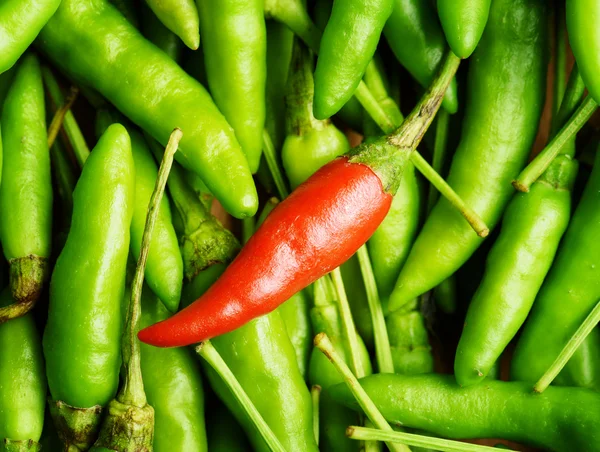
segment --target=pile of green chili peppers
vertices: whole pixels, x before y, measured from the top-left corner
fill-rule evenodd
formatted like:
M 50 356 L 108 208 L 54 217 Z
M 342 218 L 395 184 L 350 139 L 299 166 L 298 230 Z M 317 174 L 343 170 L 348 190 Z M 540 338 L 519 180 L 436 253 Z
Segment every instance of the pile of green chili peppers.
M 0 3 L 0 336 L 0 452 L 59 451 L 145 452 L 264 451 L 483 451 L 498 447 L 521 451 L 600 452 L 600 122 L 594 114 L 600 102 L 600 0 L 6 0 Z M 278 204 L 322 168 L 360 144 L 376 143 L 400 125 L 450 57 L 463 60 L 453 80 L 439 92 L 441 107 L 418 149 L 425 163 L 406 161 L 396 194 L 385 219 L 360 250 L 342 265 L 301 290 L 270 313 L 195 347 L 159 348 L 137 341 L 136 332 L 176 314 L 208 291 Z M 475 233 L 461 204 L 475 214 L 491 235 Z

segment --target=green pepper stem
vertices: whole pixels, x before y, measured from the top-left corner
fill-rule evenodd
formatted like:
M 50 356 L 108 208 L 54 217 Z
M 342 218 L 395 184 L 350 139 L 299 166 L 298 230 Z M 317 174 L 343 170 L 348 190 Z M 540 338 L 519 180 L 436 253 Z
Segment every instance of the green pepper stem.
M 352 315 L 339 266 L 330 273 L 337 296 L 338 308 L 340 314 L 342 326 L 347 343 L 347 350 L 349 353 L 352 370 L 358 378 L 364 377 L 366 374 L 361 358 L 358 336 Z
M 243 219 L 242 220 L 242 238 L 243 244 L 247 243 L 247 242 L 253 234 L 255 230 L 255 218 L 253 217 L 247 217 Z
M 513 186 L 518 190 L 522 192 L 528 192 L 531 186 L 545 171 L 567 142 L 573 138 L 576 134 L 590 118 L 596 110 L 598 105 L 591 96 L 587 96 L 566 124 L 561 129 L 557 135 L 550 142 L 519 175 L 517 179 L 513 182 Z
M 78 89 L 75 87 L 71 87 L 71 91 L 63 104 L 55 113 L 48 128 L 47 134 L 47 138 L 48 148 L 52 147 L 61 128 L 62 128 L 66 113 L 70 110 L 73 104 L 77 97 L 78 93 Z
M 600 321 L 600 302 L 598 302 L 595 307 L 577 330 L 549 368 L 534 386 L 535 393 L 542 393 L 552 382 L 564 367 L 586 338 L 597 325 Z
M 566 77 L 566 62 L 567 46 L 566 25 L 564 4 L 560 4 L 554 9 L 555 51 L 555 64 L 554 81 L 553 104 L 552 113 L 555 118 L 558 113 L 565 93 Z
M 320 385 L 313 385 L 311 388 L 311 396 L 313 412 L 313 430 L 315 438 L 317 445 L 319 444 L 320 426 L 320 395 L 322 389 Z
M 280 199 L 286 198 L 289 194 L 282 172 L 277 161 L 275 149 L 268 132 L 265 128 L 263 131 L 263 153 L 269 169 L 274 180 Z
M 80 128 L 72 112 L 70 110 L 65 113 L 63 126 L 80 168 L 82 168 L 90 152 Z M 48 92 L 52 101 L 57 108 L 65 103 L 65 99 L 57 80 L 51 70 L 47 66 L 42 66 L 42 76 Z
M 349 426 L 346 431 L 346 435 L 351 439 L 364 441 L 373 440 L 397 443 L 402 443 L 409 446 L 419 447 L 449 452 L 479 452 L 496 451 L 497 449 L 493 447 L 477 445 L 458 441 L 401 432 L 390 431 L 386 431 L 356 426 Z
M 77 180 L 72 164 L 69 161 L 66 155 L 64 147 L 60 140 L 55 142 L 50 148 L 50 154 L 57 187 L 57 191 L 61 201 L 62 206 L 68 214 L 68 218 L 67 219 L 70 225 L 70 215 L 73 209 L 73 193 Z
M 378 368 L 380 373 L 394 373 L 394 367 L 390 343 L 381 301 L 378 292 L 375 278 L 368 251 L 366 245 L 362 245 L 359 249 L 357 253 L 358 260 L 366 291 L 367 299 L 372 319 L 373 325 L 376 359 Z
M 450 115 L 447 111 L 442 109 L 437 115 L 437 119 L 432 164 L 432 169 L 440 175 L 446 162 L 447 152 L 447 147 L 449 124 Z M 439 198 L 439 192 L 435 191 L 433 184 L 428 192 L 427 212 L 430 212 Z
M 211 343 L 210 341 L 205 341 L 195 348 L 196 353 L 202 357 L 219 375 L 231 391 L 235 397 L 252 421 L 271 450 L 275 452 L 285 452 L 284 448 L 279 441 L 238 381 L 221 356 Z
M 144 275 L 152 234 L 158 215 L 160 203 L 164 192 L 174 156 L 182 136 L 182 131 L 176 127 L 170 137 L 159 170 L 154 190 L 150 199 L 146 221 L 141 244 L 141 248 L 132 285 L 131 295 L 122 346 L 123 363 L 125 370 L 124 380 L 122 389 L 117 397 L 118 401 L 124 404 L 136 406 L 141 408 L 145 406 L 147 402 L 142 379 L 140 357 L 140 347 L 137 335 L 141 313 L 141 296 L 144 279 Z
M 324 333 L 319 333 L 314 340 L 314 344 L 331 362 L 342 377 L 350 390 L 370 421 L 379 429 L 392 432 L 393 430 L 362 387 L 357 379 L 350 369 L 344 362 L 340 355 L 336 351 L 328 336 Z M 410 452 L 409 448 L 405 446 L 390 442 L 386 442 L 390 450 L 397 452 Z
M 280 2 L 267 0 L 265 10 L 270 16 L 284 24 L 305 42 L 312 51 L 318 54 L 321 36 L 322 34 L 310 18 L 299 0 L 285 1 L 283 7 Z M 463 215 L 479 236 L 484 237 L 488 234 L 489 230 L 483 221 L 460 197 L 446 182 L 443 178 L 439 176 L 420 154 L 415 150 L 411 153 L 410 160 L 420 173 Z M 359 102 L 384 133 L 388 134 L 393 132 L 401 124 L 395 124 L 378 102 L 364 82 L 361 80 L 354 94 Z

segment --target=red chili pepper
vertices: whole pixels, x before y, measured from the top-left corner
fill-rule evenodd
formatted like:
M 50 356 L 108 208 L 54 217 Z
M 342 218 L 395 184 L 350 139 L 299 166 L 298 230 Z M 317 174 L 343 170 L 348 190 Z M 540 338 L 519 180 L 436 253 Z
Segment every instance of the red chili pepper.
M 436 81 L 401 127 L 392 135 L 354 149 L 346 156 L 336 159 L 319 170 L 276 207 L 222 275 L 205 294 L 188 307 L 166 320 L 141 330 L 137 335 L 142 342 L 163 347 L 183 346 L 203 341 L 235 329 L 255 318 L 273 310 L 297 292 L 340 265 L 348 259 L 366 242 L 386 216 L 399 183 L 404 166 L 430 124 L 441 103 L 447 86 L 458 66 L 458 58 L 449 56 Z
M 254 318 L 269 313 L 294 294 L 346 261 L 366 242 L 386 216 L 392 202 L 392 195 L 383 191 L 381 180 L 368 166 L 349 162 L 344 156 L 335 160 L 323 167 L 276 207 L 223 274 L 200 299 L 174 316 L 139 333 L 140 340 L 158 346 L 183 346 L 216 336 L 237 328 Z

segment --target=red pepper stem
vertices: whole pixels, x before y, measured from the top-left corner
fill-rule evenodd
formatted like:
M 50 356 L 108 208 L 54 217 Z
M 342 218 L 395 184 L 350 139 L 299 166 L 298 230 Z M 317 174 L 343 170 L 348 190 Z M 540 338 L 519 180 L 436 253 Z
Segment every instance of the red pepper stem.
M 209 341 L 205 341 L 195 348 L 196 353 L 206 360 L 209 365 L 218 373 L 252 421 L 270 449 L 275 452 L 285 452 L 284 448 L 251 400 L 241 385 L 218 352 Z
M 320 395 L 322 389 L 320 385 L 313 385 L 311 388 L 311 396 L 313 412 L 313 430 L 315 438 L 317 445 L 319 445 L 320 423 Z
M 564 367 L 586 338 L 597 325 L 600 321 L 600 301 L 595 307 L 577 330 L 549 368 L 534 386 L 534 390 L 537 394 L 543 392 L 552 382 Z
M 140 347 L 137 335 L 141 313 L 141 306 L 140 302 L 144 279 L 144 275 L 152 234 L 157 217 L 161 200 L 164 192 L 174 156 L 183 132 L 179 129 L 175 129 L 172 133 L 166 148 L 159 170 L 154 190 L 150 199 L 144 232 L 142 238 L 141 248 L 132 285 L 131 299 L 128 308 L 127 318 L 122 345 L 123 364 L 125 371 L 123 385 L 116 399 L 121 403 L 142 408 L 147 404 L 141 372 L 140 355 Z
M 348 367 L 335 349 L 328 336 L 324 333 L 319 333 L 314 340 L 314 344 L 331 362 L 342 377 L 350 390 L 368 418 L 378 429 L 386 431 L 393 432 L 392 428 L 362 387 L 357 378 Z M 388 442 L 386 444 L 391 451 L 398 452 L 411 452 L 408 447 L 400 444 Z

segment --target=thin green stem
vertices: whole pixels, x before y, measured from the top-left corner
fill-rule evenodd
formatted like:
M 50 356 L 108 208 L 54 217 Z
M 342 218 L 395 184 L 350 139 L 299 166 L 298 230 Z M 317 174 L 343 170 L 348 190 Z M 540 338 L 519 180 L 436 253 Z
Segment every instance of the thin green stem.
M 84 137 L 72 112 L 70 110 L 65 113 L 63 126 L 80 168 L 82 167 L 90 153 L 89 147 L 87 145 Z M 65 103 L 65 98 L 57 80 L 51 70 L 47 66 L 42 66 L 42 75 L 49 95 L 56 108 Z
M 150 199 L 141 245 L 141 248 L 132 285 L 131 297 L 128 309 L 127 319 L 122 344 L 123 364 L 125 371 L 123 388 L 116 399 L 122 403 L 140 407 L 144 407 L 147 403 L 141 372 L 140 349 L 137 333 L 141 314 L 141 295 L 143 286 L 145 269 L 152 235 L 158 214 L 161 200 L 163 196 L 170 170 L 173 162 L 173 158 L 182 136 L 182 131 L 177 128 L 171 134 L 160 166 L 154 190 Z
M 382 306 L 379 296 L 375 278 L 368 251 L 365 244 L 358 250 L 357 255 L 362 276 L 366 291 L 367 299 L 372 319 L 374 335 L 376 360 L 378 368 L 380 373 L 394 373 L 394 367 L 390 343 Z
M 51 148 L 54 143 L 59 132 L 63 125 L 66 113 L 70 110 L 72 105 L 76 99 L 78 94 L 78 88 L 72 87 L 69 95 L 64 103 L 55 113 L 48 128 L 47 135 L 47 139 L 48 147 Z
M 555 67 L 554 82 L 553 105 L 552 113 L 555 117 L 559 110 L 565 92 L 566 78 L 566 60 L 567 48 L 566 25 L 564 12 L 564 5 L 561 1 L 555 9 L 555 15 L 554 19 L 555 27 L 555 43 L 556 47 L 555 52 Z
M 328 336 L 324 333 L 319 333 L 314 340 L 314 344 L 332 363 L 343 379 L 368 418 L 378 429 L 393 432 L 392 428 L 388 423 L 364 390 L 355 376 L 339 354 L 336 351 Z M 390 450 L 397 452 L 411 452 L 408 447 L 390 442 L 386 442 Z
M 77 180 L 73 167 L 66 156 L 64 146 L 60 140 L 55 142 L 50 149 L 50 153 L 52 165 L 55 176 L 57 186 L 57 190 L 62 204 L 62 207 L 69 216 L 68 220 L 70 225 L 70 217 L 73 207 L 73 193 Z
M 595 307 L 577 330 L 549 368 L 534 386 L 534 390 L 537 394 L 543 392 L 552 382 L 564 367 L 576 351 L 586 338 L 597 325 L 600 321 L 600 302 L 598 302 Z
M 441 174 L 446 161 L 449 124 L 450 114 L 443 109 L 438 112 L 437 119 L 432 164 L 432 168 L 438 175 Z M 429 190 L 428 196 L 427 211 L 430 212 L 437 201 L 439 197 L 439 192 L 434 189 L 436 188 L 432 185 Z
M 358 336 L 345 290 L 339 267 L 330 272 L 337 297 L 338 309 L 340 314 L 342 326 L 347 341 L 351 367 L 355 375 L 360 378 L 366 375 L 361 358 Z
M 247 242 L 253 234 L 255 230 L 255 218 L 253 217 L 247 217 L 242 220 L 242 238 L 243 244 L 247 243 Z
M 319 444 L 320 426 L 320 397 L 322 389 L 320 385 L 313 385 L 311 388 L 311 396 L 313 412 L 313 430 L 315 438 L 317 445 Z
M 522 192 L 528 192 L 531 186 L 544 172 L 555 158 L 560 152 L 565 144 L 574 137 L 579 130 L 583 127 L 597 109 L 598 105 L 589 95 L 582 103 L 567 123 L 563 126 L 559 132 L 551 141 L 519 175 L 517 179 L 513 182 L 513 186 L 518 190 Z
M 373 440 L 397 443 L 402 443 L 411 446 L 431 449 L 448 452 L 478 452 L 497 451 L 495 447 L 484 446 L 457 441 L 414 434 L 386 430 L 386 431 L 356 426 L 349 426 L 346 431 L 346 435 L 351 439 L 364 441 Z
M 213 345 L 209 341 L 205 341 L 195 348 L 196 353 L 206 360 L 209 365 L 218 373 L 252 421 L 263 438 L 271 450 L 275 452 L 285 452 L 284 448 L 253 403 L 223 359 Z
M 280 199 L 284 199 L 289 195 L 289 191 L 276 157 L 276 152 L 271 139 L 267 130 L 263 129 L 263 151 L 267 165 L 273 177 Z

